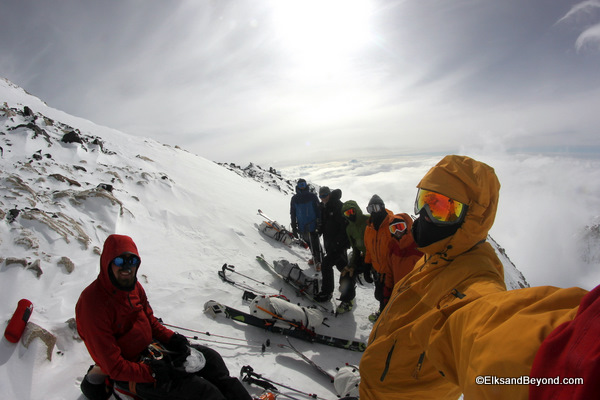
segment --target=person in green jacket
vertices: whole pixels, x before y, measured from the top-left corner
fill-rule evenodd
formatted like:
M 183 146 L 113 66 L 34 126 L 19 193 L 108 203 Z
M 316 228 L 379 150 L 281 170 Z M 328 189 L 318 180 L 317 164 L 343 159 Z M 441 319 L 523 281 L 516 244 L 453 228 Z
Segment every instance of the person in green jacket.
M 358 205 L 355 200 L 348 200 L 343 205 L 341 210 L 348 223 L 346 230 L 351 246 L 351 255 L 348 264 L 348 270 L 341 273 L 356 276 L 362 273 L 366 282 L 372 283 L 373 279 L 371 274 L 372 266 L 364 262 L 364 258 L 366 250 L 364 242 L 364 234 L 370 214 L 364 214 Z

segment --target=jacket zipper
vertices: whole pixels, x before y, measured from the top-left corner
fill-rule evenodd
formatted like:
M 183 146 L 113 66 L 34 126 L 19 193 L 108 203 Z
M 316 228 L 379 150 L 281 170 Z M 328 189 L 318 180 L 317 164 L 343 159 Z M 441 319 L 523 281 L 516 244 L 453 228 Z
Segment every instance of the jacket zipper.
M 384 369 L 380 378 L 380 381 L 383 382 L 389 370 L 389 368 L 391 360 L 395 346 L 395 341 L 387 355 L 385 364 Z

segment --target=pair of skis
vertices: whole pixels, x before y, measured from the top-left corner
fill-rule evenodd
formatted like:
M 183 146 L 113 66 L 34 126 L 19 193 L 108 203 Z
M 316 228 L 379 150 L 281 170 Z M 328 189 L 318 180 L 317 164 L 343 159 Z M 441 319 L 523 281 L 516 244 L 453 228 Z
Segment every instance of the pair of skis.
M 332 336 L 320 334 L 308 329 L 294 326 L 284 327 L 275 325 L 276 321 L 272 319 L 262 319 L 250 314 L 222 304 L 210 299 L 205 305 L 205 312 L 211 314 L 216 318 L 217 315 L 222 314 L 228 318 L 272 332 L 295 338 L 309 342 L 316 343 L 353 351 L 363 352 L 366 348 L 366 344 L 362 342 L 354 340 L 350 340 Z M 289 321 L 296 325 L 293 321 Z
M 296 282 L 292 280 L 287 277 L 280 274 L 276 271 L 274 266 L 266 260 L 262 254 L 255 257 L 259 264 L 268 271 L 284 281 L 285 283 L 289 285 L 300 295 L 308 299 L 317 308 L 323 311 L 330 313 L 334 313 L 333 311 L 325 306 L 321 303 L 316 300 L 309 292 L 307 287 L 303 287 L 300 282 Z

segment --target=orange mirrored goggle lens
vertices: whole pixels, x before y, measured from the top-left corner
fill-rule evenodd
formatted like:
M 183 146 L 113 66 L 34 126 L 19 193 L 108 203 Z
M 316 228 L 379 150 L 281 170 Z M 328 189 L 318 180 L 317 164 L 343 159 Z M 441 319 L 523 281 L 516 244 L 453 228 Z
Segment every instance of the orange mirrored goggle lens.
M 350 208 L 343 212 L 343 213 L 345 217 L 350 217 L 356 214 L 356 212 L 354 208 Z
M 415 204 L 415 213 L 418 214 L 424 207 L 432 221 L 432 222 L 440 224 L 454 224 L 462 221 L 467 209 L 467 205 L 452 199 L 444 195 L 424 189 L 419 189 Z
M 407 229 L 407 225 L 406 222 L 402 221 L 398 221 L 389 225 L 389 229 L 391 234 L 394 235 L 400 235 L 405 233 Z

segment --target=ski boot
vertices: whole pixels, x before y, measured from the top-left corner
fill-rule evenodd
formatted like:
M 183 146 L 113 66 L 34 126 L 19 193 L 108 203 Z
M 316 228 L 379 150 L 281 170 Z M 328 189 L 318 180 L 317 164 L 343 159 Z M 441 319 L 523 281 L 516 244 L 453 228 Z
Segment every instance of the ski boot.
M 380 310 L 369 315 L 368 319 L 370 320 L 368 321 L 374 322 L 372 323 L 376 322 L 380 314 Z
M 352 300 L 350 301 L 344 301 L 339 304 L 336 310 L 336 314 L 342 314 L 348 312 L 352 310 L 355 302 Z

